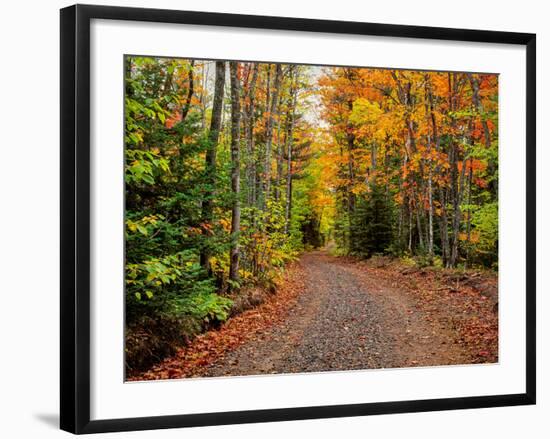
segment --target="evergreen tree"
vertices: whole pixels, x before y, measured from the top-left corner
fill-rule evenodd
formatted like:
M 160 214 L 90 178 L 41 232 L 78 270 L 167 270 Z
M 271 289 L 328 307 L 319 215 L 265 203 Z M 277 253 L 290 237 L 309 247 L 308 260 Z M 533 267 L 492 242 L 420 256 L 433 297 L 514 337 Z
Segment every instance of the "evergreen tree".
M 375 183 L 370 186 L 370 191 L 365 197 L 357 197 L 355 209 L 351 217 L 350 240 L 350 249 L 352 254 L 363 257 L 369 257 L 376 253 L 381 253 L 385 252 L 392 242 L 393 217 L 392 210 L 392 204 L 381 185 Z

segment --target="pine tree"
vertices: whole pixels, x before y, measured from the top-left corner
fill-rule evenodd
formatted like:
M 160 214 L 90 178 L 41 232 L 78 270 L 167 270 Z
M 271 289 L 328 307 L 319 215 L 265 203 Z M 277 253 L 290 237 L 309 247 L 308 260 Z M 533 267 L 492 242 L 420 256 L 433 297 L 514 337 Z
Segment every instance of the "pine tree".
M 350 249 L 352 254 L 363 257 L 369 257 L 376 253 L 381 253 L 385 252 L 392 242 L 393 219 L 392 204 L 381 185 L 375 183 L 370 186 L 370 191 L 365 197 L 357 197 L 355 209 L 351 217 L 350 242 Z

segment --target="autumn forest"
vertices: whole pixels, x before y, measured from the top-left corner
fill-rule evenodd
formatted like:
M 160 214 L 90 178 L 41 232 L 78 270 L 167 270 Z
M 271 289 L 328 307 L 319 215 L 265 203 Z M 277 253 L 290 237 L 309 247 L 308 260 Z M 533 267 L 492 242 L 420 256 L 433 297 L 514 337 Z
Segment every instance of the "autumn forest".
M 491 362 L 497 361 L 498 179 L 498 74 L 405 70 L 126 56 L 125 61 L 126 305 L 126 377 L 132 379 L 173 378 Z

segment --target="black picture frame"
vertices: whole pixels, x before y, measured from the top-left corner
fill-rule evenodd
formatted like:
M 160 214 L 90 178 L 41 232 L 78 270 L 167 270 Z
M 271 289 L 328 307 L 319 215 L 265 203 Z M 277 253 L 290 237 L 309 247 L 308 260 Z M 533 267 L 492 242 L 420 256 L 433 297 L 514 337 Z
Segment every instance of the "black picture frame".
M 61 351 L 60 428 L 75 434 L 167 428 L 357 416 L 379 414 L 432 411 L 535 404 L 536 397 L 535 300 L 536 276 L 535 182 L 536 138 L 536 34 L 396 25 L 260 16 L 103 6 L 76 5 L 61 9 L 61 111 L 60 116 L 61 128 L 61 262 Z M 285 30 L 456 41 L 512 44 L 526 46 L 526 145 L 527 149 L 526 214 L 526 359 L 525 393 L 406 401 L 291 408 L 215 413 L 188 414 L 120 419 L 90 420 L 90 411 L 90 117 L 90 23 L 92 19 L 122 20 L 279 30 Z

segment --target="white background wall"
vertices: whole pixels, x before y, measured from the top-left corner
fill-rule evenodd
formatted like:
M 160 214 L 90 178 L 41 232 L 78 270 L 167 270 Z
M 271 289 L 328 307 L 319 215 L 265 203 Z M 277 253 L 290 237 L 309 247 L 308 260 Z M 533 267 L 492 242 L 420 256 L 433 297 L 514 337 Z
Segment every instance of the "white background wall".
M 0 223 L 0 435 L 8 438 L 29 437 L 52 438 L 67 435 L 58 430 L 58 375 L 59 195 L 59 135 L 58 102 L 59 88 L 58 9 L 71 3 L 57 0 L 47 2 L 27 1 L 3 3 L 0 15 Z M 550 90 L 544 81 L 548 64 L 547 54 L 550 38 L 549 15 L 543 2 L 532 0 L 518 2 L 463 0 L 459 2 L 397 0 L 372 2 L 352 0 L 316 1 L 278 0 L 274 2 L 261 2 L 257 0 L 151 1 L 102 0 L 99 4 L 151 7 L 314 18 L 530 32 L 538 34 L 538 236 L 539 402 L 537 406 L 322 420 L 117 434 L 104 435 L 109 437 L 164 438 L 174 437 L 227 438 L 331 437 L 474 438 L 480 437 L 511 438 L 523 437 L 542 438 L 550 435 L 550 381 L 545 378 L 544 369 L 548 367 L 548 325 L 543 316 L 550 311 L 543 294 L 550 286 L 549 257 L 545 249 L 550 248 L 550 235 L 542 226 L 550 221 L 550 209 L 545 202 L 550 192 L 550 173 L 544 173 L 550 154 L 542 148 L 547 136 L 543 103 L 550 101 Z

